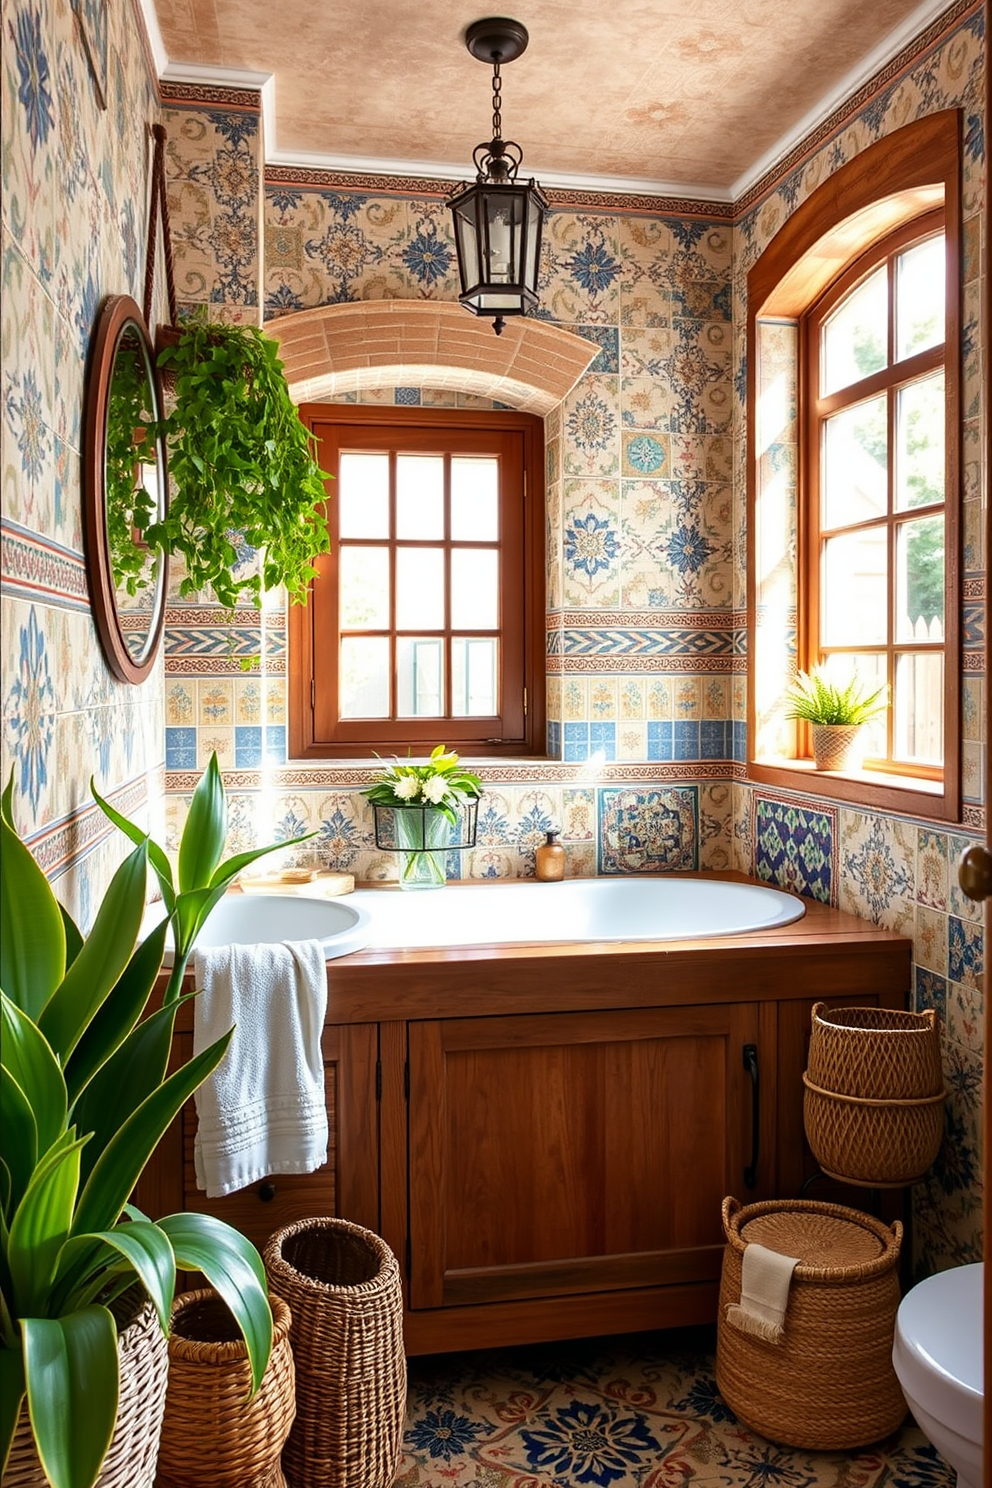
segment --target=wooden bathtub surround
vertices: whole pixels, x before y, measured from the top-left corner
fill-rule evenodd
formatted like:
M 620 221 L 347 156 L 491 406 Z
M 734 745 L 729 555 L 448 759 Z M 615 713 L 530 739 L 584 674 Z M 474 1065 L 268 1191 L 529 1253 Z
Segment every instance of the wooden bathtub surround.
M 378 1231 L 398 1256 L 404 1280 L 406 1349 L 413 1354 L 681 1325 L 715 1319 L 723 1239 L 719 1206 L 728 1192 L 744 1201 L 796 1195 L 805 1177 L 817 1170 L 802 1137 L 803 1072 L 813 1003 L 905 1007 L 910 984 L 911 940 L 810 901 L 805 917 L 794 924 L 725 940 L 361 952 L 328 963 L 329 997 L 324 1042 L 331 1135 L 328 1164 L 314 1175 L 282 1177 L 212 1202 L 195 1188 L 192 1155 L 195 1115 L 191 1101 L 156 1154 L 137 1201 L 155 1215 L 187 1206 L 220 1214 L 260 1243 L 277 1227 L 307 1214 L 337 1214 Z M 757 1128 L 745 1049 L 756 1048 L 761 1094 Z M 181 1016 L 176 1042 L 189 1053 L 192 1017 L 188 1006 Z M 744 1171 L 754 1160 L 757 1135 L 755 1186 L 745 1187 Z M 498 895 L 499 883 L 478 890 Z

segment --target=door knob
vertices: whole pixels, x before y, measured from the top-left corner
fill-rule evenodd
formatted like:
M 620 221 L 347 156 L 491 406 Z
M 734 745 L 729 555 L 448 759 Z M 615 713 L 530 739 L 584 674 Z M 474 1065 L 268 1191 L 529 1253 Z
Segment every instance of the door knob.
M 975 901 L 980 902 L 992 896 L 992 853 L 979 843 L 964 850 L 959 859 L 958 866 L 958 878 L 959 886 L 966 896 Z

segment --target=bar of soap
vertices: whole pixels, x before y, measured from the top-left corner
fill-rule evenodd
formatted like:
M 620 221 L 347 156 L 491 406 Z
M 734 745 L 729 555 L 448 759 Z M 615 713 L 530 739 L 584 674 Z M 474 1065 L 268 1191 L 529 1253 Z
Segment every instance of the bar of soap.
M 349 873 L 328 871 L 317 875 L 317 879 L 309 886 L 308 893 L 318 892 L 329 897 L 336 897 L 353 892 L 355 887 L 355 880 L 354 875 Z

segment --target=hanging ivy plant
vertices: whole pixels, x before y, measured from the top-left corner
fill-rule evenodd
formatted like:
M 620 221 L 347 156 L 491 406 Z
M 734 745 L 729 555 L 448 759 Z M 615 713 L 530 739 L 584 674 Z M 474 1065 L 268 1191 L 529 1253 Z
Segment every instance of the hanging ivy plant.
M 256 327 L 211 322 L 196 313 L 168 338 L 156 358 L 168 386 L 174 385 L 174 407 L 158 428 L 167 441 L 171 495 L 167 515 L 145 529 L 146 541 L 182 558 L 187 572 L 179 587 L 184 598 L 208 587 L 228 610 L 247 599 L 259 606 L 263 590 L 285 585 L 291 600 L 304 601 L 316 556 L 328 550 L 324 480 L 328 478 L 316 464 L 312 437 L 304 427 L 291 400 L 276 343 Z M 239 563 L 238 541 L 263 554 L 261 571 L 239 577 L 232 571 Z

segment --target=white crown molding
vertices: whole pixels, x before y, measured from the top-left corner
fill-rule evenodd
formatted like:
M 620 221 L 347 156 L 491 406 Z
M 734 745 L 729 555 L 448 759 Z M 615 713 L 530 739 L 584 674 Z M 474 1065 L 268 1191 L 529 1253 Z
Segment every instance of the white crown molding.
M 533 170 L 540 185 L 555 190 L 688 198 L 722 204 L 735 203 L 917 36 L 950 7 L 949 0 L 922 0 L 921 4 L 784 135 L 731 186 Z M 314 152 L 281 150 L 277 143 L 275 81 L 273 73 L 172 62 L 167 58 L 152 0 L 139 0 L 158 74 L 161 81 L 251 89 L 260 91 L 265 164 L 346 173 L 458 181 L 470 177 L 472 164 L 331 155 Z

